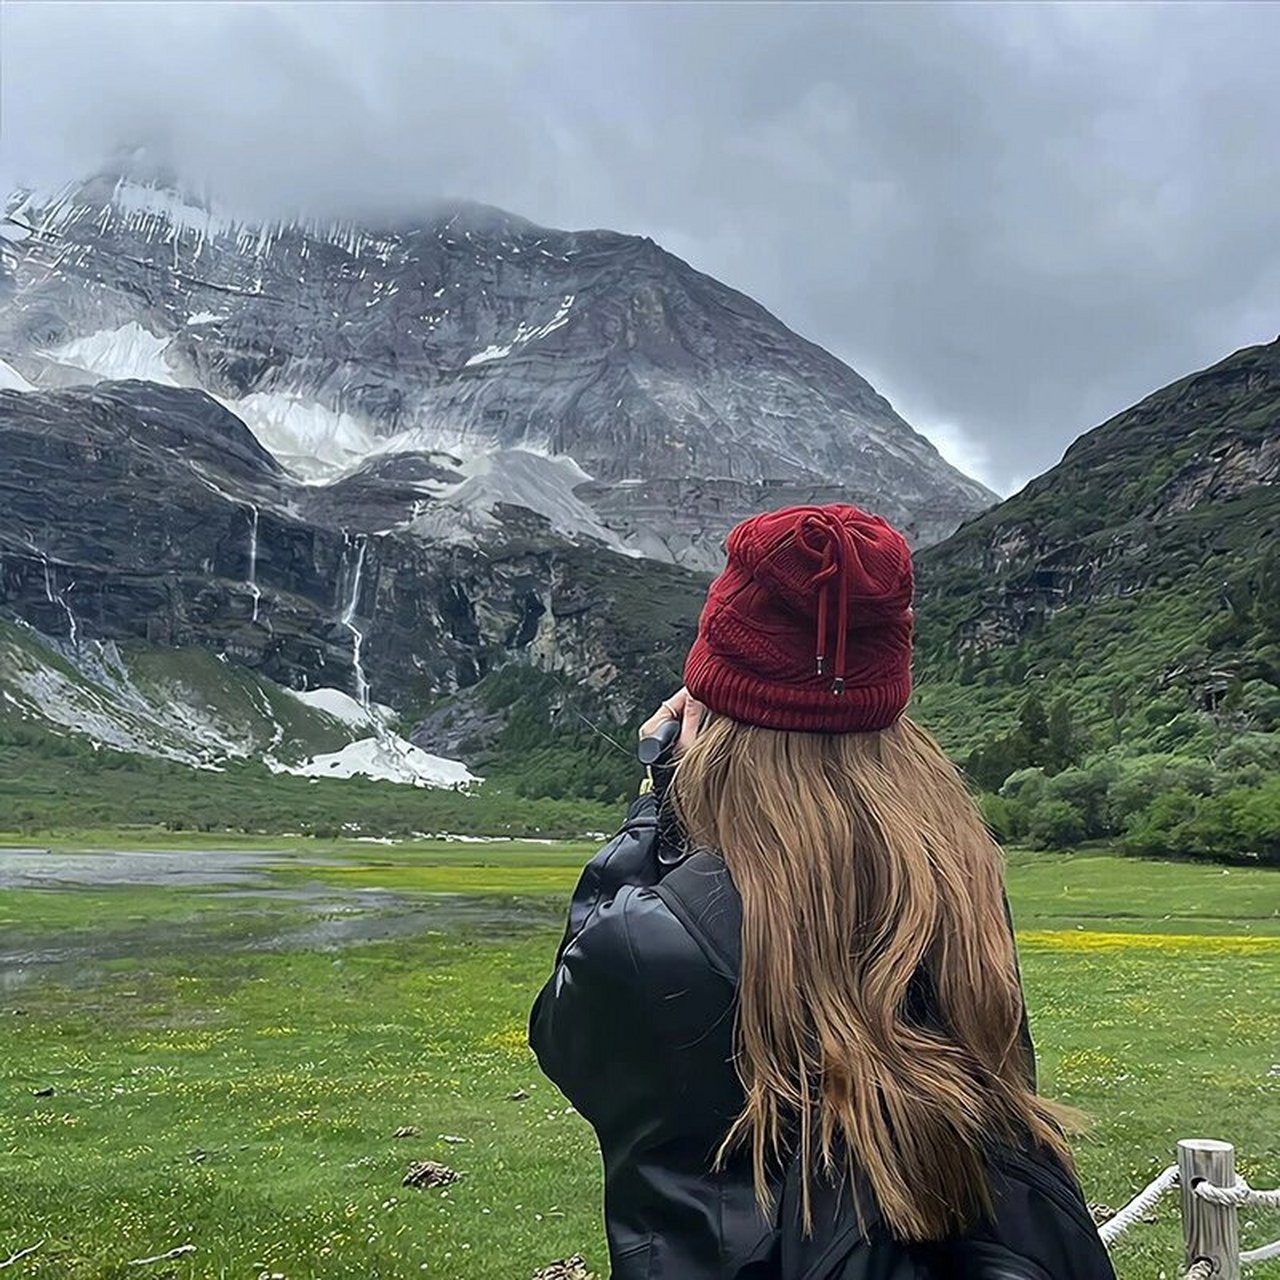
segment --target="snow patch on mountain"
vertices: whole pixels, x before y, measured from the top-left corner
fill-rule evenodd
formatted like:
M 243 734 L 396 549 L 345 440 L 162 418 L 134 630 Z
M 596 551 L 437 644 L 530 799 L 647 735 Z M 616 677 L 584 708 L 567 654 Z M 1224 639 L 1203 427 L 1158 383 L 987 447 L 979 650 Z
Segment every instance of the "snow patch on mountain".
M 315 401 L 277 392 L 256 392 L 239 399 L 217 397 L 224 406 L 241 418 L 259 441 L 278 461 L 298 478 L 308 483 L 326 483 L 359 466 L 379 452 L 386 443 L 351 414 L 331 409 Z
M 352 727 L 367 729 L 373 726 L 380 719 L 385 720 L 392 710 L 376 704 L 370 707 L 365 706 L 352 696 L 339 689 L 326 687 L 303 691 L 288 689 L 287 693 L 298 701 L 311 708 L 333 717 Z
M 439 787 L 463 787 L 480 781 L 461 762 L 430 754 L 394 734 L 359 739 L 337 752 L 318 755 L 298 765 L 284 766 L 268 760 L 268 766 L 275 772 L 284 772 L 307 777 L 351 778 L 357 776 L 409 785 Z
M 32 391 L 35 387 L 8 364 L 0 359 L 0 390 Z
M 38 220 L 44 229 L 53 229 L 65 220 L 73 206 L 72 197 L 80 187 L 80 183 L 73 180 L 57 188 L 25 188 L 15 191 L 6 203 L 5 215 L 7 227 L 22 230 L 27 222 Z
M 198 203 L 176 189 L 137 182 L 121 177 L 114 189 L 110 203 L 130 226 L 141 227 L 149 220 L 154 220 L 168 229 L 171 237 L 187 232 L 195 233 L 201 239 L 208 240 L 240 229 L 236 221 L 207 204 Z
M 49 358 L 96 375 L 103 379 L 139 379 L 170 386 L 180 386 L 165 356 L 170 340 L 151 333 L 134 320 L 118 328 L 100 330 L 41 353 Z
M 461 762 L 424 752 L 391 730 L 392 710 L 378 705 L 366 708 L 340 690 L 324 688 L 303 692 L 285 690 L 262 678 L 220 664 L 209 655 L 190 650 L 179 668 L 164 660 L 162 676 L 149 671 L 147 653 L 126 655 L 112 642 L 71 643 L 43 635 L 27 625 L 0 624 L 0 714 L 41 723 L 59 735 L 85 737 L 97 748 L 160 758 L 193 767 L 217 770 L 230 761 L 260 759 L 272 772 L 314 777 L 368 777 L 407 785 L 453 787 L 478 781 Z
M 470 541 L 469 534 L 498 525 L 493 510 L 501 503 L 528 508 L 548 518 L 555 530 L 570 537 L 587 536 L 631 556 L 642 554 L 622 543 L 573 492 L 575 487 L 592 479 L 570 456 L 554 454 L 532 442 L 519 448 L 470 453 L 463 442 L 420 427 L 382 438 L 354 416 L 299 397 L 265 391 L 234 400 L 218 396 L 221 403 L 244 421 L 261 444 L 285 467 L 306 484 L 325 485 L 349 475 L 379 457 L 407 454 L 461 456 L 459 471 L 463 479 L 452 487 L 434 481 L 421 486 L 435 504 L 401 526 L 431 540 Z M 458 512 L 466 513 L 471 519 L 458 525 Z
M 465 461 L 460 468 L 466 479 L 441 495 L 438 504 L 406 523 L 405 527 L 424 536 L 452 541 L 468 541 L 475 530 L 498 525 L 495 509 L 501 504 L 525 507 L 547 517 L 556 530 L 571 537 L 590 537 L 625 555 L 640 556 L 639 552 L 623 545 L 619 537 L 600 522 L 593 510 L 573 493 L 575 488 L 590 478 L 573 459 L 523 448 L 494 451 Z M 471 526 L 458 521 L 457 512 L 471 516 Z
M 164 689 L 144 690 L 136 681 L 116 646 L 108 642 L 79 647 L 72 662 L 57 641 L 47 640 L 53 661 L 45 661 L 28 647 L 0 640 L 6 670 L 0 697 L 27 718 L 37 718 L 74 735 L 87 737 L 97 746 L 161 758 L 197 767 L 215 767 L 218 761 L 249 756 L 250 748 L 241 734 L 178 685 L 170 684 Z
M 196 258 L 208 243 L 225 237 L 234 239 L 242 252 L 256 243 L 261 253 L 266 248 L 273 231 L 278 234 L 279 223 L 250 223 L 237 219 L 209 202 L 170 186 L 119 176 L 106 202 L 82 203 L 83 185 L 74 181 L 61 188 L 23 190 L 15 193 L 5 214 L 9 225 L 21 228 L 27 221 L 38 223 L 44 232 L 60 232 L 87 218 L 101 231 L 128 230 L 165 244 L 184 240 Z
M 424 536 L 458 542 L 459 529 L 452 527 L 459 510 L 473 515 L 473 529 L 490 528 L 498 523 L 492 512 L 499 503 L 527 507 L 547 517 L 556 530 L 570 537 L 587 536 L 632 556 L 638 554 L 604 526 L 589 506 L 573 495 L 575 486 L 593 479 L 570 456 L 552 454 L 536 441 L 515 449 L 487 450 L 467 456 L 466 443 L 420 427 L 383 437 L 351 413 L 335 410 L 314 400 L 281 392 L 254 392 L 241 398 L 213 397 L 248 426 L 258 441 L 296 478 L 309 485 L 326 485 L 351 474 L 377 458 L 403 453 L 462 455 L 461 480 L 451 488 L 431 483 L 423 491 L 444 504 L 444 508 L 405 526 Z M 45 352 L 45 357 L 104 379 L 135 379 L 179 386 L 166 357 L 170 341 L 132 322 L 116 329 L 98 331 Z M 13 379 L 19 390 L 31 389 L 25 379 L 6 366 L 0 369 L 0 387 Z M 555 319 L 534 333 L 548 333 L 563 322 L 574 299 L 568 295 Z
M 504 345 L 492 344 L 484 350 L 466 359 L 465 366 L 470 367 L 505 358 L 517 347 L 547 336 L 568 323 L 570 310 L 575 300 L 575 295 L 569 293 L 564 298 L 559 308 L 550 322 L 540 326 L 531 326 L 522 320 L 519 324 L 516 333 L 510 342 Z
M 513 349 L 512 345 L 500 346 L 491 345 L 482 351 L 468 358 L 465 363 L 466 367 L 471 367 L 503 358 L 509 355 Z

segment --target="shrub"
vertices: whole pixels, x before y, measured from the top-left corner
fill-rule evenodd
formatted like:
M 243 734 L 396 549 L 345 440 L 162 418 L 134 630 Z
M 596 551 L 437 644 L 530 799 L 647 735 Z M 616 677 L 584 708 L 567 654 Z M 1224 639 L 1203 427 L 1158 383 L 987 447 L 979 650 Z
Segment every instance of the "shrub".
M 1084 816 L 1076 805 L 1066 800 L 1045 798 L 1041 800 L 1029 812 L 1028 833 L 1032 842 L 1036 847 L 1050 849 L 1069 848 L 1084 839 L 1086 831 Z
M 1239 774 L 1252 769 L 1259 769 L 1268 775 L 1280 773 L 1280 734 L 1246 733 L 1235 737 L 1217 753 L 1214 762 L 1217 769 L 1228 775 Z
M 1000 795 L 986 792 L 976 797 L 976 802 L 984 820 L 998 842 L 1008 842 L 1022 838 L 1026 833 L 1025 811 L 1023 806 Z
M 1213 789 L 1217 775 L 1214 768 L 1208 761 L 1165 754 L 1143 756 L 1119 761 L 1116 775 L 1108 789 L 1106 805 L 1106 824 L 1109 831 L 1116 833 L 1126 830 L 1133 815 L 1145 809 L 1161 794 L 1178 791 L 1196 795 L 1208 795 Z
M 1217 795 L 1201 796 L 1179 788 L 1156 797 L 1146 809 L 1134 817 L 1124 844 L 1128 852 L 1148 855 L 1205 858 L 1220 860 L 1255 860 L 1280 867 L 1280 778 L 1272 777 L 1259 787 L 1237 787 Z
M 1110 788 L 1120 773 L 1120 766 L 1113 759 L 1103 758 L 1086 767 L 1068 768 L 1048 779 L 1042 793 L 1047 800 L 1062 800 L 1071 804 L 1081 816 L 1085 838 L 1096 839 L 1112 834 L 1108 802 Z
M 1027 807 L 1034 807 L 1044 795 L 1047 780 L 1043 769 L 1036 767 L 1022 769 L 1010 775 L 1000 789 L 1000 795 L 1009 800 L 1016 801 Z

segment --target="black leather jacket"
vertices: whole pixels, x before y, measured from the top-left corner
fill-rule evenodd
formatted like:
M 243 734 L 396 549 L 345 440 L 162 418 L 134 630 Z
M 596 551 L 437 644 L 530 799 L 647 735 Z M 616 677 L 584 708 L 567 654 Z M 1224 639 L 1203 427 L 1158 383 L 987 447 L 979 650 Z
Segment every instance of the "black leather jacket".
M 712 875 L 709 901 L 738 917 L 741 903 L 721 860 L 703 855 L 686 863 L 655 835 L 658 807 L 652 795 L 635 802 L 619 834 L 587 865 L 572 899 L 568 926 L 554 970 L 531 1011 L 530 1042 L 543 1069 L 596 1131 L 604 1160 L 606 1226 L 614 1280 L 763 1280 L 780 1275 L 781 1237 L 777 1221 L 763 1217 L 756 1205 L 749 1159 L 734 1154 L 720 1170 L 712 1169 L 716 1151 L 745 1100 L 733 1064 L 738 954 L 709 949 L 705 934 L 688 927 L 655 888 L 665 876 Z M 779 1183 L 773 1201 L 783 1200 Z

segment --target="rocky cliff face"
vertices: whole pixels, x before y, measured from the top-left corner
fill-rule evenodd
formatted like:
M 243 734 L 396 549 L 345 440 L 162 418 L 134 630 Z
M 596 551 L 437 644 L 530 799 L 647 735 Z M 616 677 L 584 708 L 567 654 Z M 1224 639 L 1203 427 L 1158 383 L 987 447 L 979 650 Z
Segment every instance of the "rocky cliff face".
M 649 669 L 685 647 L 704 583 L 686 571 L 570 544 L 528 511 L 506 510 L 484 548 L 433 545 L 405 530 L 380 528 L 416 498 L 417 472 L 367 473 L 333 491 L 308 488 L 290 477 L 237 418 L 203 392 L 136 381 L 31 393 L 0 392 L 0 611 L 74 644 L 88 638 L 206 649 L 293 688 L 339 687 L 358 698 L 404 707 L 423 704 L 441 692 L 473 684 L 490 670 L 516 658 L 597 691 L 597 704 L 625 714 Z
M 136 377 L 203 388 L 230 406 L 289 474 L 313 482 L 348 479 L 391 458 L 415 460 L 401 476 L 413 489 L 419 533 L 436 540 L 483 542 L 497 503 L 529 507 L 571 538 L 586 536 L 706 569 L 717 563 L 722 536 L 736 519 L 774 503 L 816 495 L 855 498 L 931 543 L 992 502 L 993 495 L 952 468 L 855 371 L 792 332 L 757 304 L 641 239 L 608 232 L 554 232 L 498 211 L 468 205 L 433 209 L 413 224 L 375 227 L 237 222 L 170 186 L 125 167 L 52 194 L 24 193 L 11 202 L 0 235 L 0 356 L 31 382 L 49 388 L 103 377 Z

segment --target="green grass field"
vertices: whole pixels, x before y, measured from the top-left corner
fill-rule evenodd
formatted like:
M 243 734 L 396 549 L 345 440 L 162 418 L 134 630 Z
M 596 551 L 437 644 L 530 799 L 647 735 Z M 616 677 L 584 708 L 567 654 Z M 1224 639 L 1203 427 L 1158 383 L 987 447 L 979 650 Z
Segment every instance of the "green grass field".
M 43 1240 L 4 1279 L 359 1277 L 363 1280 L 424 1275 L 462 1280 L 522 1280 L 551 1260 L 580 1250 L 604 1276 L 598 1161 L 589 1130 L 539 1074 L 523 1040 L 526 1012 L 555 952 L 562 904 L 588 849 L 523 843 L 379 845 L 273 841 L 263 883 L 224 890 L 146 886 L 0 890 L 0 1172 L 0 1259 Z M 1078 1151 L 1090 1199 L 1116 1207 L 1170 1160 L 1178 1137 L 1207 1134 L 1236 1142 L 1242 1171 L 1257 1185 L 1280 1185 L 1280 876 L 1260 870 L 1013 853 L 1008 876 L 1044 1090 L 1095 1117 Z M 1138 1226 L 1115 1251 L 1122 1280 L 1178 1275 L 1177 1210 L 1167 1201 L 1154 1224 Z M 400 1186 L 409 1163 L 441 1159 L 465 1175 L 448 1190 L 418 1191 Z M 404 935 L 340 946 L 323 929 L 403 918 L 412 926 Z M 1280 1216 L 1244 1217 L 1246 1247 L 1280 1235 Z M 142 1268 L 127 1263 L 187 1244 L 196 1251 Z M 1276 1280 L 1280 1263 L 1253 1268 L 1254 1280 Z M 62 948 L 53 965 L 19 961 Z

